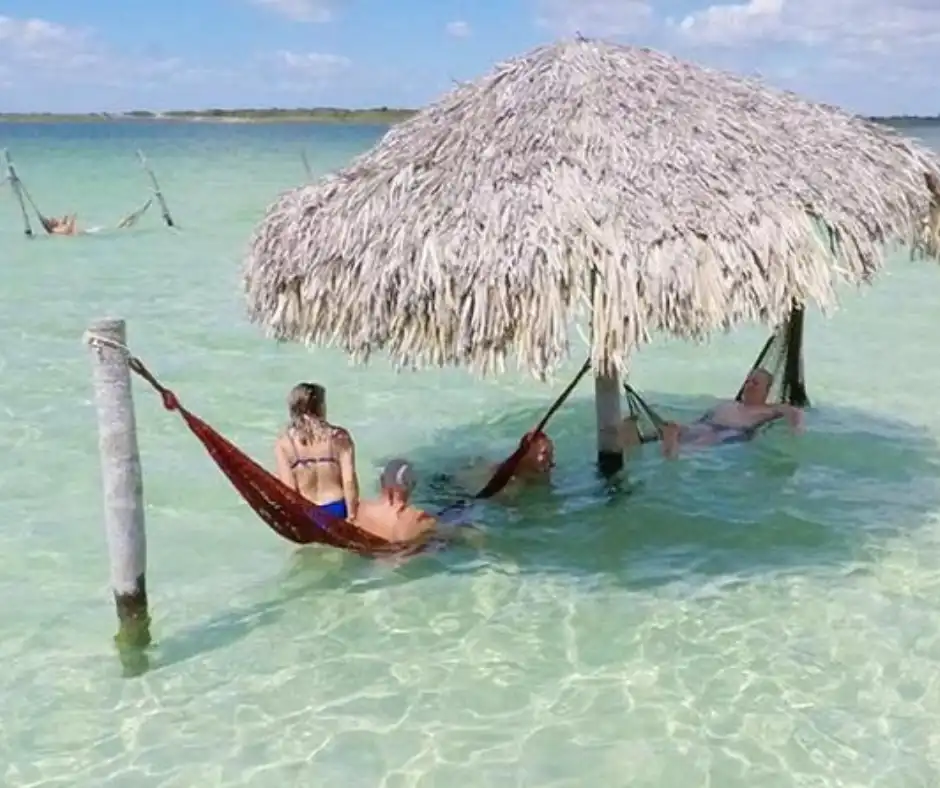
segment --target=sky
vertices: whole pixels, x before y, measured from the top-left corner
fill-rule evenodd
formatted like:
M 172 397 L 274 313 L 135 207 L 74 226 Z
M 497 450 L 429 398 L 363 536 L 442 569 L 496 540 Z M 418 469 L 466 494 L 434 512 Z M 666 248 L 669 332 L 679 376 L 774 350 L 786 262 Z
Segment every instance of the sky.
M 71 112 L 262 107 L 419 107 L 437 98 L 454 83 L 482 75 L 499 62 L 574 33 L 659 49 L 707 65 L 759 77 L 777 86 L 860 113 L 940 115 L 940 0 L 765 0 L 711 5 L 701 0 L 211 0 L 80 0 L 0 0 L 0 112 Z

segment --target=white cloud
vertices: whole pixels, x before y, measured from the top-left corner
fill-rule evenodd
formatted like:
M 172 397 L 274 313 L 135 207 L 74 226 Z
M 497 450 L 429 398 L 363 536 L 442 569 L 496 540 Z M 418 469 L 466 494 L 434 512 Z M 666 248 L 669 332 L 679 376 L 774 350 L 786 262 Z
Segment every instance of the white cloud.
M 447 24 L 445 29 L 448 35 L 457 38 L 468 38 L 472 33 L 470 25 L 466 21 L 458 20 Z
M 195 78 L 197 72 L 177 58 L 132 57 L 113 51 L 95 37 L 93 30 L 82 28 L 73 28 L 38 18 L 22 19 L 0 16 L 0 71 L 7 86 L 22 82 L 68 84 L 92 84 L 109 87 L 134 85 L 149 81 L 177 81 Z
M 288 51 L 279 51 L 275 56 L 277 63 L 286 70 L 296 75 L 313 80 L 324 80 L 334 77 L 350 68 L 353 62 L 347 57 L 332 54 L 312 52 L 308 53 L 296 53 Z
M 701 11 L 686 16 L 678 26 L 680 32 L 699 43 L 731 46 L 764 38 L 782 38 L 786 30 L 781 18 L 784 6 L 784 0 L 751 0 L 743 4 L 712 5 Z
M 758 44 L 767 41 L 831 47 L 841 55 L 846 52 L 898 55 L 909 54 L 911 47 L 923 48 L 940 45 L 940 2 L 936 0 L 830 0 L 823 4 L 814 0 L 751 0 L 741 4 L 717 4 L 685 17 L 677 27 L 678 32 L 690 42 L 704 45 L 733 47 Z
M 549 29 L 555 34 L 565 36 L 580 33 L 584 35 L 617 36 L 633 34 L 647 27 L 653 16 L 652 8 L 648 0 L 535 0 L 538 24 Z
M 50 63 L 58 63 L 65 71 L 84 65 L 94 54 L 94 48 L 89 30 L 71 28 L 38 18 L 22 19 L 0 16 L 0 56 L 6 63 L 19 62 L 30 62 L 35 64 Z
M 863 113 L 895 112 L 936 113 L 934 74 L 940 69 L 940 0 L 829 0 L 823 4 L 813 0 L 742 0 L 736 3 L 713 4 L 690 14 L 677 23 L 667 20 L 667 28 L 673 39 L 665 47 L 677 49 L 719 67 L 746 73 L 758 72 L 780 86 L 817 99 L 841 105 Z
M 312 52 L 306 53 L 296 53 L 288 51 L 279 51 L 276 56 L 282 64 L 290 69 L 300 71 L 314 75 L 329 75 L 348 68 L 351 64 L 351 60 L 347 57 L 333 54 Z
M 334 17 L 334 4 L 329 0 L 251 0 L 254 4 L 267 8 L 293 21 L 313 23 L 325 23 L 331 21 Z

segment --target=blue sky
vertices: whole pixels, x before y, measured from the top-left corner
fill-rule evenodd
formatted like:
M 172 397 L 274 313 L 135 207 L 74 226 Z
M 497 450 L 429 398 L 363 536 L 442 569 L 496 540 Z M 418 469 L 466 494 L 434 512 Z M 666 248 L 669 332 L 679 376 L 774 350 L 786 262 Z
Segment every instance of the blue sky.
M 577 32 L 660 49 L 712 66 L 765 77 L 771 83 L 863 113 L 940 114 L 940 0 L 764 0 L 711 4 L 698 0 L 296 0 L 174 0 L 146 3 L 136 0 L 5 0 L 0 7 L 0 111 L 79 111 L 266 106 L 421 106 L 447 89 L 453 80 L 472 79 L 499 62 L 542 43 Z

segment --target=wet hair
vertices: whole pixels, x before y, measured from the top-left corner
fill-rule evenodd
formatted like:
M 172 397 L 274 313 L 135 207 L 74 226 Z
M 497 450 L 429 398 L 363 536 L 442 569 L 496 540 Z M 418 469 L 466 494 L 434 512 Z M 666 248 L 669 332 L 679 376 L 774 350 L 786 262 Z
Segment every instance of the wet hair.
M 548 449 L 552 457 L 551 465 L 554 465 L 554 452 L 555 448 L 554 443 L 550 437 L 544 432 L 529 431 L 525 435 L 523 439 L 526 443 L 526 456 L 528 457 L 537 451 L 540 447 L 544 447 Z
M 551 447 L 555 446 L 550 437 L 545 432 L 539 431 L 537 432 L 533 430 L 528 432 L 524 435 L 524 439 L 530 448 L 540 445 L 546 444 Z
M 325 421 L 326 390 L 321 384 L 302 382 L 294 386 L 289 393 L 287 402 L 289 418 L 288 430 L 303 442 L 308 442 L 323 439 L 328 433 L 329 427 Z

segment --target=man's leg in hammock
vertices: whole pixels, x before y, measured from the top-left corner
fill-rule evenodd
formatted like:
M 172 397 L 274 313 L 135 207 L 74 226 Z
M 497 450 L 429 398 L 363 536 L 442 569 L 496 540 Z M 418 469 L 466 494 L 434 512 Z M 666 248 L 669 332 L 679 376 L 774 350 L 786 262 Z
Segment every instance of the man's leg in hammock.
M 632 415 L 623 419 L 619 427 L 619 441 L 622 449 L 628 457 L 637 451 L 642 447 L 642 437 L 639 425 L 639 420 L 637 416 Z
M 681 425 L 675 422 L 667 422 L 662 427 L 662 450 L 663 456 L 669 459 L 674 459 L 678 456 L 681 433 Z

